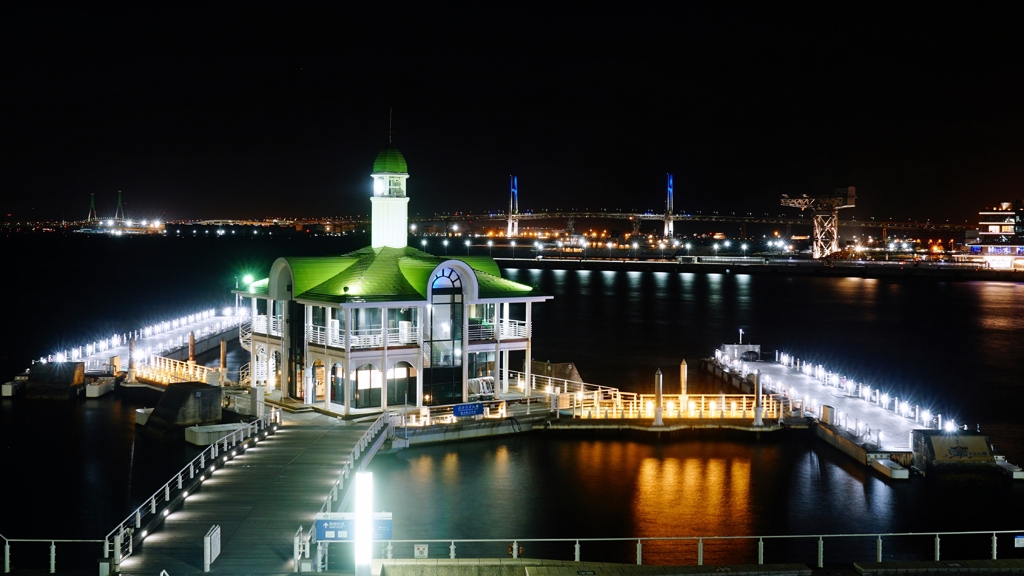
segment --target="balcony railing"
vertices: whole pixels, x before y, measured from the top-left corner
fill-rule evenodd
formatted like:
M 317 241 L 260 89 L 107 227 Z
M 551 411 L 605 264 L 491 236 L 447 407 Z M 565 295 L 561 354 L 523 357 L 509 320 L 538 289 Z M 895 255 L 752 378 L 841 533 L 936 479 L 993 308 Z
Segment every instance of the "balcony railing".
M 341 348 L 346 348 L 345 333 L 333 331 L 321 326 L 309 326 L 306 331 L 307 341 L 311 344 Z M 383 347 L 385 334 L 382 328 L 368 328 L 366 329 L 354 330 L 347 334 L 351 339 L 351 348 L 376 348 Z M 397 346 L 414 345 L 419 344 L 418 327 L 410 324 L 403 325 L 397 328 L 389 328 L 386 333 L 388 346 Z
M 502 320 L 500 325 L 502 338 L 529 338 L 529 332 L 527 324 L 525 321 L 517 320 Z

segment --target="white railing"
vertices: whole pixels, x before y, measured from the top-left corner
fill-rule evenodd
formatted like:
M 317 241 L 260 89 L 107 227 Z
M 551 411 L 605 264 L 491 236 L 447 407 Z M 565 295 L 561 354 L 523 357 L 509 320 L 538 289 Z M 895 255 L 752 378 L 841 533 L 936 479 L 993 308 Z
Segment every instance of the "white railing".
M 357 441 L 350 452 L 342 469 L 327 495 L 318 513 L 326 513 L 344 510 L 352 493 L 345 490 L 353 471 L 364 469 L 387 437 L 392 424 L 392 413 L 384 412 L 376 419 Z M 301 558 L 309 559 L 311 543 L 315 541 L 315 526 L 310 526 L 307 532 L 300 525 L 293 538 L 294 573 L 302 570 Z M 322 560 L 326 555 L 326 548 L 318 543 L 315 570 L 319 573 Z
M 413 325 L 406 330 L 399 328 L 388 328 L 388 345 L 393 346 L 414 345 L 419 344 L 419 339 L 418 326 Z
M 241 347 L 247 351 L 251 351 L 252 337 L 252 322 L 244 322 L 239 325 L 239 340 Z
M 160 514 L 165 518 L 176 507 L 181 505 L 190 492 L 199 489 L 208 474 L 234 457 L 238 451 L 258 442 L 260 437 L 266 437 L 268 429 L 275 430 L 280 420 L 280 413 L 275 409 L 244 427 L 227 434 L 208 447 L 153 494 L 108 533 L 104 541 L 103 557 L 111 559 L 115 572 L 123 560 L 132 554 L 135 541 L 147 537 L 147 531 L 142 528 L 144 519 L 150 522 Z
M 312 344 L 323 345 L 339 348 L 345 348 L 345 334 L 333 332 L 322 326 L 306 326 L 307 341 Z M 352 348 L 371 348 L 382 347 L 384 342 L 384 335 L 381 328 L 368 328 L 370 329 L 354 330 L 351 334 Z M 397 328 L 391 328 L 387 330 L 387 341 L 389 346 L 416 345 L 419 341 L 417 328 L 413 327 L 410 331 Z
M 530 394 L 540 393 L 546 396 L 552 410 L 564 409 L 571 410 L 574 417 L 578 410 L 581 417 L 596 418 L 654 418 L 656 407 L 656 395 L 621 391 L 615 388 L 535 374 L 531 374 Z M 752 419 L 754 415 L 756 396 L 752 394 L 662 394 L 662 408 L 663 418 L 707 418 Z M 771 394 L 762 394 L 762 417 L 776 419 L 784 416 L 784 405 Z M 523 372 L 508 370 L 511 385 L 525 392 L 526 386 L 526 376 Z
M 502 338 L 528 338 L 529 336 L 527 325 L 525 321 L 515 320 L 502 320 L 500 325 Z
M 252 382 L 251 373 L 251 367 L 250 363 L 246 363 L 239 368 L 238 386 L 250 386 Z
M 454 405 L 432 405 L 422 407 L 415 411 L 411 411 L 404 414 L 396 414 L 393 418 L 396 426 L 400 425 L 404 427 L 421 427 L 444 424 L 456 424 L 459 418 L 454 415 Z M 508 416 L 508 408 L 506 400 L 485 400 L 479 402 L 483 407 L 483 419 L 502 419 Z
M 1004 546 L 1013 546 L 1013 538 L 1020 530 L 995 531 L 975 531 L 908 533 L 707 536 L 616 538 L 549 538 L 461 539 L 376 540 L 375 549 L 381 550 L 381 558 L 414 558 L 414 544 L 427 544 L 432 551 L 437 544 L 442 556 L 452 560 L 459 558 L 499 558 L 510 555 L 516 559 L 529 548 L 530 557 L 564 561 L 570 557 L 577 562 L 585 561 L 583 550 L 594 551 L 600 562 L 606 562 L 608 550 L 616 543 L 635 546 L 635 563 L 642 566 L 645 544 L 655 555 L 670 549 L 675 565 L 681 551 L 689 555 L 698 566 L 704 566 L 705 546 L 711 546 L 710 552 L 718 557 L 727 557 L 734 565 L 755 561 L 763 566 L 766 547 L 775 543 L 790 546 L 792 541 L 802 541 L 816 546 L 816 566 L 821 569 L 825 563 L 826 541 L 830 550 L 836 550 L 828 562 L 892 562 L 897 555 L 906 561 L 941 563 L 941 546 L 945 543 L 948 555 L 949 541 L 956 539 L 958 554 L 966 553 L 974 557 L 956 556 L 960 562 L 972 562 L 980 547 L 961 542 L 964 538 L 984 536 L 988 541 L 988 557 L 980 560 L 998 560 L 999 535 Z M 914 566 L 925 571 L 929 568 L 944 569 L 949 567 L 944 563 L 936 566 L 920 565 Z M 786 562 L 808 562 L 811 558 L 787 557 Z M 922 554 L 920 540 L 925 540 L 924 548 L 931 547 L 930 553 Z M 892 546 L 895 539 L 900 542 L 895 553 L 885 545 Z M 873 548 L 873 557 L 865 554 L 865 549 Z M 983 572 L 985 566 L 976 566 L 974 571 Z M 994 572 L 999 568 L 987 567 Z
M 201 382 L 209 384 L 220 384 L 221 368 L 212 368 L 186 361 L 181 361 L 154 355 L 145 365 L 137 366 L 136 371 L 136 378 L 162 384 L 168 384 L 176 382 Z
M 271 318 L 270 327 L 270 335 L 281 336 L 282 334 L 282 316 L 275 316 Z
M 0 534 L 0 539 L 4 540 L 4 573 L 11 573 L 11 543 L 18 543 L 31 544 L 29 543 L 42 544 L 49 543 L 49 573 L 56 573 L 57 544 L 102 544 L 105 540 L 77 539 L 9 539 Z M 28 566 L 23 566 L 20 568 L 28 568 Z
M 267 333 L 267 315 L 257 315 L 252 322 L 252 331 L 256 333 L 266 335 Z

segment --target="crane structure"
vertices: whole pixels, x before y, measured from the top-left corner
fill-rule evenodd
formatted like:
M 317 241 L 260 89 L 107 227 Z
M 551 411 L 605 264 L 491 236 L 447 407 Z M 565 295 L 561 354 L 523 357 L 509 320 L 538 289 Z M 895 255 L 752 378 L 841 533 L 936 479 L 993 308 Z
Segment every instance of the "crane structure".
M 856 195 L 855 187 L 851 186 L 846 188 L 837 188 L 834 194 L 822 196 L 811 196 L 803 195 L 791 198 L 784 193 L 781 198 L 781 206 L 800 208 L 802 210 L 811 210 L 813 214 L 813 233 L 812 256 L 815 259 L 825 258 L 839 251 L 838 238 L 838 210 L 855 207 Z

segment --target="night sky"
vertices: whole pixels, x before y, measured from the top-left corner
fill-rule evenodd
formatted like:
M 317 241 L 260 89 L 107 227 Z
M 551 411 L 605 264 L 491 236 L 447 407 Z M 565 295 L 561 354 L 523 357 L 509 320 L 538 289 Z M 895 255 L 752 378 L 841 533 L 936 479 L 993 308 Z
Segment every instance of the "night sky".
M 120 189 L 130 216 L 141 218 L 320 217 L 369 213 L 371 161 L 387 141 L 389 109 L 393 109 L 394 142 L 410 162 L 410 213 L 505 210 L 509 174 L 520 176 L 520 209 L 663 209 L 665 173 L 675 173 L 677 212 L 797 213 L 778 206 L 779 194 L 816 194 L 851 185 L 858 187 L 858 206 L 843 217 L 975 221 L 978 209 L 1024 195 L 1024 33 L 1024 8 L 1019 3 L 847 4 L 789 8 L 772 3 L 686 3 L 666 9 L 589 3 L 570 7 L 386 2 L 229 3 L 133 3 L 118 7 L 85 3 L 7 2 L 0 9 L 3 181 L 0 208 L 13 219 L 84 218 L 93 192 L 101 215 L 111 215 Z

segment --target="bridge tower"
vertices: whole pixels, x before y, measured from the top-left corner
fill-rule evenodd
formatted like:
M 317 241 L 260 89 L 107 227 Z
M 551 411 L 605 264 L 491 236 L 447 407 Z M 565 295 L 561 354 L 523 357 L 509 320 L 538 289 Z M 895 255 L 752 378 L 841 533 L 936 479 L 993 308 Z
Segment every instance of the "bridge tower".
M 122 204 L 122 192 L 118 190 L 118 197 L 117 206 L 114 217 L 114 222 L 120 222 L 125 219 L 125 215 Z
M 813 212 L 813 234 L 812 257 L 816 259 L 827 257 L 839 251 L 838 240 L 838 210 L 854 207 L 856 198 L 855 187 L 851 186 L 847 188 L 839 188 L 831 195 L 811 197 L 804 195 L 798 198 L 791 198 L 783 193 L 781 200 L 781 206 L 797 207 L 802 210 L 809 209 Z
M 668 238 L 674 237 L 674 227 L 673 214 L 674 210 L 673 189 L 673 177 L 670 172 L 667 176 L 667 192 L 666 211 L 664 221 L 664 230 L 663 237 Z
M 517 177 L 513 175 L 510 178 L 510 203 L 509 207 L 506 237 L 511 238 L 518 237 L 518 188 Z
M 91 193 L 89 213 L 86 221 L 91 223 L 99 220 L 97 212 L 95 208 L 95 193 Z

